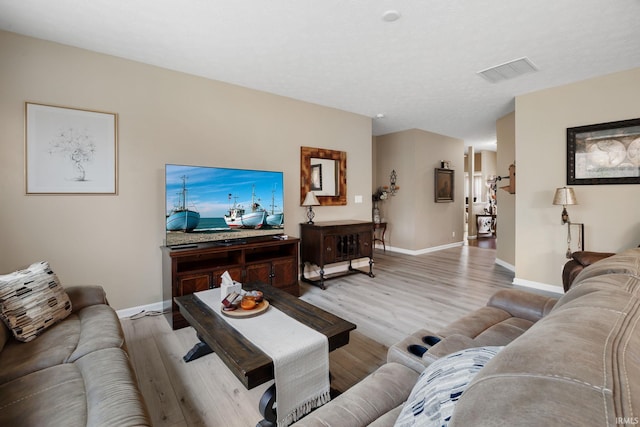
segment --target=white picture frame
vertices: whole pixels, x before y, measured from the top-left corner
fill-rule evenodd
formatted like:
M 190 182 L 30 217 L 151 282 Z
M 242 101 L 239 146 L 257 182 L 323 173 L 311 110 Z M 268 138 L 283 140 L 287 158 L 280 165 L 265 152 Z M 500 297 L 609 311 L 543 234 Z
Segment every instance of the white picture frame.
M 118 190 L 117 173 L 118 161 L 117 114 L 112 113 L 25 102 L 25 194 L 97 194 L 116 195 Z

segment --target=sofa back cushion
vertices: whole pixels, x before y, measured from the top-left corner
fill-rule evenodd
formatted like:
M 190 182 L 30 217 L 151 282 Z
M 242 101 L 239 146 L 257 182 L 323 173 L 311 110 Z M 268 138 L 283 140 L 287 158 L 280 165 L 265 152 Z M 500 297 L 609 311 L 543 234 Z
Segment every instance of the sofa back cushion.
M 16 339 L 26 342 L 34 339 L 48 328 L 69 315 L 72 309 L 70 301 L 54 272 L 49 267 L 46 261 L 33 264 L 26 269 L 0 276 L 0 317 L 13 333 Z

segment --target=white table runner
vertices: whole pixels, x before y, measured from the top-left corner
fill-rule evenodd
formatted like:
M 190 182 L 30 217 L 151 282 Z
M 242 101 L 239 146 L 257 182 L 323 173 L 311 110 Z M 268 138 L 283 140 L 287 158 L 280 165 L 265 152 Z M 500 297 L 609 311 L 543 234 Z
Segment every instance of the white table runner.
M 249 318 L 234 318 L 223 315 L 220 316 L 273 360 L 276 389 L 277 421 L 278 427 L 286 427 L 299 419 L 313 409 L 327 403 L 330 399 L 328 343 L 327 337 L 270 306 L 263 314 Z M 220 288 L 194 293 L 197 297 L 215 311 L 221 311 L 221 303 Z

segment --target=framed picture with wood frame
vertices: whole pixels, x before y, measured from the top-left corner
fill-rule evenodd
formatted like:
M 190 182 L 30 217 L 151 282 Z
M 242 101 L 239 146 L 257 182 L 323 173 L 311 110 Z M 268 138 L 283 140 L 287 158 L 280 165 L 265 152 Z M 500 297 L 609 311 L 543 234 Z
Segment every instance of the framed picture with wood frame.
M 439 203 L 442 202 L 454 202 L 454 170 L 450 169 L 442 168 L 435 168 L 435 180 L 434 178 L 435 185 L 434 194 L 435 192 L 435 202 Z
M 623 184 L 640 184 L 640 118 L 635 119 L 612 122 L 569 128 L 567 130 L 567 185 Z
M 315 164 L 311 166 L 311 172 L 310 191 L 323 191 L 322 180 L 322 164 Z

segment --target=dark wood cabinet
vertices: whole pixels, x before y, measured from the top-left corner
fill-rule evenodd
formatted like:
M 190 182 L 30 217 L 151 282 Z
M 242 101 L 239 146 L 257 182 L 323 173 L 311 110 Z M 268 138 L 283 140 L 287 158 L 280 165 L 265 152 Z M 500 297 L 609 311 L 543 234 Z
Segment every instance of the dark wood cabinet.
M 313 224 L 301 223 L 301 258 L 302 280 L 320 287 L 324 290 L 325 270 L 325 265 L 340 262 L 348 261 L 349 265 L 347 271 L 340 275 L 360 272 L 375 277 L 372 271 L 373 261 L 373 222 L 349 220 L 351 221 L 342 221 L 317 222 Z M 320 267 L 320 280 L 312 280 L 305 277 L 304 271 L 305 263 L 315 264 Z M 352 260 L 369 257 L 369 272 L 352 268 Z
M 189 325 L 180 313 L 173 297 L 186 295 L 220 286 L 223 273 L 228 271 L 233 280 L 240 282 L 248 287 L 255 282 L 271 285 L 295 296 L 299 296 L 298 271 L 298 261 L 299 239 L 278 240 L 271 237 L 226 246 L 213 243 L 198 244 L 191 247 L 182 249 L 163 247 L 163 298 L 168 320 L 173 329 L 178 329 Z

